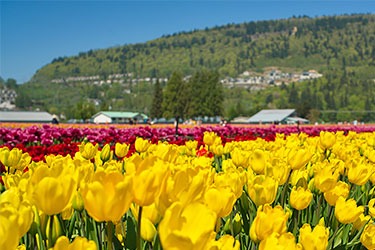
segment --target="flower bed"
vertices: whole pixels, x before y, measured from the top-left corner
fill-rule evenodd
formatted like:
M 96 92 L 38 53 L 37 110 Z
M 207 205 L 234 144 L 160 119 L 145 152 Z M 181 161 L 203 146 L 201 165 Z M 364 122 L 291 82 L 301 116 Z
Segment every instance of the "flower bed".
M 307 126 L 217 127 L 181 127 L 177 137 L 172 127 L 91 128 L 69 128 L 50 126 L 39 127 L 34 126 L 22 128 L 4 128 L 0 130 L 3 146 L 0 150 L 0 159 L 4 184 L 0 198 L 0 249 L 14 249 L 20 245 L 29 249 L 64 249 L 71 247 L 82 249 L 305 249 L 358 249 L 362 247 L 373 250 L 375 246 L 375 134 L 372 126 L 340 127 Z M 32 148 L 37 153 L 33 155 L 27 151 Z

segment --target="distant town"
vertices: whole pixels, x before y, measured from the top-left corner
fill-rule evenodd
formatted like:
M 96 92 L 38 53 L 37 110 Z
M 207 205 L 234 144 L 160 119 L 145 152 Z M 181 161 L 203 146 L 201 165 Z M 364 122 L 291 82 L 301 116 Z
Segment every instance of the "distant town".
M 299 82 L 307 80 L 310 80 L 322 77 L 323 75 L 315 70 L 310 70 L 298 73 L 284 72 L 276 68 L 270 67 L 262 73 L 247 71 L 244 72 L 235 78 L 227 77 L 221 80 L 222 86 L 229 88 L 240 87 L 255 91 L 263 89 L 273 85 L 278 86 L 285 84 L 287 85 L 292 82 Z M 125 84 L 135 84 L 143 82 L 155 84 L 157 81 L 162 82 L 167 82 L 169 78 L 150 78 L 152 77 L 139 78 L 135 77 L 131 72 L 126 74 L 115 74 L 109 75 L 104 81 L 99 75 L 89 76 L 82 76 L 53 79 L 52 82 L 57 84 L 66 83 L 77 83 L 79 82 L 96 85 L 100 85 L 116 83 Z M 15 90 L 6 88 L 2 88 L 0 91 L 0 110 L 11 110 L 15 108 L 15 101 L 17 94 Z M 183 80 L 187 80 L 192 76 L 186 76 Z M 130 89 L 125 92 L 131 93 Z

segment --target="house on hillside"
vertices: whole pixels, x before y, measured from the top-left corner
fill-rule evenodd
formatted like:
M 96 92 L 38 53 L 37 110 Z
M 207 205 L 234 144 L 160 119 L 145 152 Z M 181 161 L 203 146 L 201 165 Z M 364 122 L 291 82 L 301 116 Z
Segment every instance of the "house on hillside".
M 0 122 L 15 122 L 36 123 L 50 123 L 52 122 L 53 116 L 47 112 L 31 111 L 0 111 Z
M 253 116 L 248 119 L 246 123 L 257 124 L 304 124 L 309 123 L 309 121 L 305 119 L 296 116 L 296 112 L 295 109 L 266 109 L 260 111 Z
M 107 111 L 102 111 L 92 116 L 92 119 L 93 123 L 100 124 L 110 124 L 108 123 L 117 124 L 121 124 L 144 123 L 148 118 L 148 116 L 144 114 L 135 112 L 127 112 Z

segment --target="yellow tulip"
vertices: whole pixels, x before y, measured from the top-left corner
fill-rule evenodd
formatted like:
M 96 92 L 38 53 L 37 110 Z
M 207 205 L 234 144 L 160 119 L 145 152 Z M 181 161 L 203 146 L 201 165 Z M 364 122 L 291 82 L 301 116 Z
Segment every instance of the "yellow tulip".
M 122 158 L 126 156 L 128 152 L 129 148 L 129 145 L 125 143 L 121 143 L 117 142 L 115 145 L 115 154 L 118 158 Z
M 140 137 L 138 137 L 135 142 L 135 150 L 139 153 L 143 153 L 147 151 L 151 144 L 149 141 Z
M 255 173 L 258 174 L 264 174 L 265 172 L 266 163 L 269 157 L 266 151 L 261 150 L 259 149 L 255 149 L 250 156 L 249 162 L 250 160 L 250 166 Z
M 134 198 L 135 203 L 140 206 L 146 206 L 150 205 L 155 202 L 159 195 L 161 190 L 161 184 L 164 178 L 167 171 L 165 164 L 161 161 L 154 157 L 148 157 L 142 161 L 138 167 L 134 176 L 133 177 L 133 186 L 132 190 Z
M 207 243 L 211 234 L 214 230 L 216 219 L 216 214 L 203 204 L 195 202 L 189 204 L 184 207 L 181 202 L 174 202 L 166 211 L 164 217 L 160 223 L 158 228 L 161 244 L 164 250 L 173 249 L 204 249 L 204 247 Z
M 81 191 L 82 197 L 84 201 L 84 205 L 89 215 L 97 221 L 99 222 L 104 221 L 110 221 L 115 222 L 119 221 L 129 208 L 133 198 L 131 190 L 132 186 L 132 178 L 128 176 L 124 176 L 118 172 L 111 172 L 97 171 L 90 182 L 82 186 Z
M 7 149 L 9 148 L 5 148 L 1 151 L 0 152 L 0 159 L 4 166 L 9 167 L 16 168 L 20 161 L 22 156 L 22 152 L 21 150 L 17 148 L 13 148 L 12 150 Z
M 311 224 L 305 224 L 300 228 L 299 243 L 302 245 L 303 249 L 316 250 L 326 250 L 328 245 L 329 229 L 325 227 L 324 223 L 324 219 L 320 219 L 318 226 L 317 224 L 313 230 L 312 229 L 310 225 Z
M 290 168 L 286 162 L 282 159 L 277 157 L 273 158 L 272 157 L 270 164 L 267 164 L 265 172 L 265 175 L 272 177 L 276 180 L 278 181 L 279 185 L 281 185 L 285 184 L 288 179 L 290 172 L 291 169 Z M 302 172 L 303 171 L 299 172 L 302 173 Z M 292 171 L 295 172 L 297 171 Z
M 240 248 L 240 242 L 231 235 L 225 234 L 227 235 L 224 235 L 217 240 L 215 240 L 215 233 L 212 233 L 211 238 L 207 245 L 206 245 L 204 249 L 211 250 L 239 250 Z
M 224 146 L 221 144 L 215 144 L 209 149 L 217 156 L 222 156 L 224 153 Z
M 82 198 L 82 196 L 80 192 L 76 191 L 73 196 L 72 202 L 72 206 L 74 210 L 76 210 L 80 212 L 83 211 L 84 207 L 84 202 Z
M 234 166 L 245 168 L 247 168 L 249 164 L 248 158 L 249 159 L 248 153 L 238 148 L 234 148 L 232 152 L 231 150 L 231 156 L 232 162 L 236 165 Z
M 314 177 L 314 184 L 317 189 L 324 193 L 332 189 L 336 186 L 339 175 L 339 174 L 333 166 L 329 165 L 329 163 L 325 161 L 322 165 L 323 167 L 317 171 L 317 172 Z
M 266 205 L 258 207 L 257 214 L 251 225 L 250 232 L 250 237 L 253 241 L 257 242 L 261 241 L 265 239 L 273 233 L 283 234 L 287 232 L 287 221 L 289 217 L 289 213 L 284 211 L 282 207 L 278 205 L 273 208 L 267 204 Z
M 52 215 L 60 213 L 70 205 L 75 190 L 77 185 L 73 175 L 73 169 L 67 166 L 57 165 L 53 168 L 49 168 L 45 165 L 42 165 L 36 168 L 31 178 L 31 182 L 29 184 L 31 195 L 34 202 L 38 209 L 48 215 Z
M 348 169 L 347 175 L 350 182 L 359 186 L 363 185 L 368 181 L 370 177 L 374 172 L 373 168 L 373 164 L 366 163 L 362 160 L 358 161 L 353 160 L 349 166 Z
M 302 250 L 302 246 L 300 244 L 296 244 L 296 240 L 294 235 L 292 233 L 288 232 L 289 233 L 284 233 L 281 235 L 277 233 L 274 232 L 268 237 L 260 242 L 259 246 L 259 250 Z
M 218 217 L 225 217 L 229 215 L 232 210 L 234 205 L 236 201 L 236 197 L 233 192 L 229 189 L 225 188 L 221 188 L 219 189 L 213 187 L 206 191 L 205 196 L 205 200 L 208 207 L 216 213 Z
M 62 236 L 57 239 L 57 240 L 52 250 L 97 250 L 97 247 L 95 241 L 91 240 L 89 240 L 80 236 L 75 237 L 72 243 L 70 243 L 68 238 L 66 236 Z
M 346 201 L 345 198 L 344 198 L 340 196 L 337 200 L 335 208 L 335 215 L 339 222 L 345 224 L 347 224 L 355 222 L 364 211 L 364 207 L 362 206 L 358 206 L 358 208 L 356 202 L 354 199 L 350 199 Z
M 319 140 L 319 144 L 322 149 L 328 149 L 332 147 L 336 142 L 336 137 L 335 133 L 327 131 L 321 131 L 320 134 Z
M 106 144 L 102 149 L 100 153 L 100 158 L 103 162 L 104 163 L 108 161 L 112 158 L 111 155 L 112 154 L 111 149 L 109 144 Z
M 294 186 L 291 192 L 290 197 L 290 205 L 294 208 L 298 210 L 302 210 L 308 207 L 313 197 L 313 195 L 309 189 L 306 189 L 302 187 L 298 187 Z
M 206 145 L 210 146 L 214 144 L 215 142 L 215 140 L 217 136 L 215 132 L 213 132 L 205 131 L 203 137 L 203 141 Z
M 372 199 L 368 202 L 369 214 L 370 215 L 374 218 L 375 218 L 375 198 Z
M 78 147 L 79 147 L 79 151 L 82 157 L 88 160 L 89 160 L 95 157 L 95 156 L 98 151 L 99 144 L 96 144 L 95 146 L 90 142 L 84 143 L 86 142 L 82 142 Z
M 0 194 L 0 249 L 16 249 L 20 239 L 29 231 L 33 222 L 34 216 L 31 204 L 27 200 L 23 200 L 22 195 L 17 188 L 12 188 Z
M 276 197 L 278 187 L 278 183 L 273 178 L 263 175 L 258 175 L 248 180 L 248 185 L 247 183 L 248 191 L 249 195 L 251 199 L 255 204 L 257 207 L 261 205 L 274 203 L 273 202 Z
M 142 218 L 141 223 L 141 235 L 142 239 L 143 239 L 149 242 L 152 242 L 157 232 L 155 227 L 153 223 L 148 219 L 146 218 Z
M 364 225 L 371 220 L 371 216 L 370 215 L 366 215 L 366 216 L 363 214 L 362 213 L 354 223 L 353 221 L 353 228 L 355 228 L 357 230 L 361 230 Z
M 294 149 L 290 151 L 288 155 L 288 162 L 291 167 L 292 170 L 296 170 L 301 168 L 305 166 L 311 159 L 313 155 L 308 150 L 304 149 Z
M 350 188 L 348 184 L 344 182 L 340 181 L 338 181 L 334 188 L 324 193 L 324 197 L 328 204 L 332 206 L 335 206 L 336 202 L 339 197 L 347 198 L 349 194 Z
M 361 243 L 368 249 L 375 249 L 375 224 L 374 222 L 370 222 L 365 226 L 364 230 L 361 235 L 360 240 Z
M 1 234 L 0 241 L 0 249 L 16 249 L 17 246 L 21 237 L 21 232 L 20 234 L 19 228 L 16 227 L 18 218 L 17 217 L 17 212 L 14 207 L 13 209 L 0 209 L 0 236 Z

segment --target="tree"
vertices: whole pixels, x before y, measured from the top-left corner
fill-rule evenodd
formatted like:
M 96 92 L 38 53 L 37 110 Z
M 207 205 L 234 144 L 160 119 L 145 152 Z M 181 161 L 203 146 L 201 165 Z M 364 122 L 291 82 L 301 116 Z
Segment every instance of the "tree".
M 188 90 L 187 94 L 188 96 L 187 109 L 186 111 L 188 116 L 192 118 L 199 116 L 222 116 L 223 112 L 223 102 L 224 100 L 223 87 L 219 79 L 219 73 L 217 72 L 205 70 L 202 70 L 195 73 L 191 78 L 188 83 Z
M 154 88 L 153 99 L 150 113 L 151 117 L 157 118 L 161 118 L 163 114 L 162 104 L 163 102 L 163 94 L 162 89 L 158 78 L 154 86 Z
M 31 99 L 28 95 L 28 94 L 23 91 L 18 91 L 17 96 L 15 100 L 15 103 L 16 107 L 23 109 L 28 108 L 32 105 L 32 103 Z
M 166 118 L 171 118 L 173 117 L 177 119 L 179 118 L 183 118 L 186 104 L 186 87 L 183 81 L 182 73 L 174 71 L 171 76 L 167 83 L 165 90 L 163 94 L 163 104 L 162 102 L 163 116 Z

